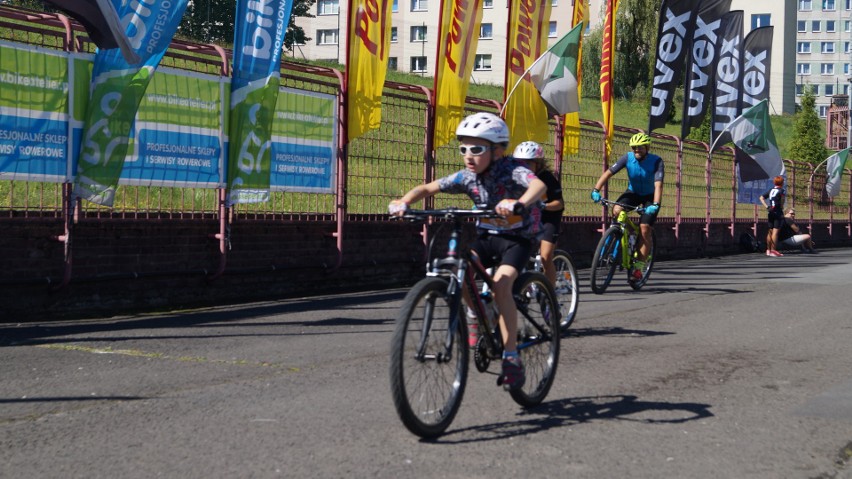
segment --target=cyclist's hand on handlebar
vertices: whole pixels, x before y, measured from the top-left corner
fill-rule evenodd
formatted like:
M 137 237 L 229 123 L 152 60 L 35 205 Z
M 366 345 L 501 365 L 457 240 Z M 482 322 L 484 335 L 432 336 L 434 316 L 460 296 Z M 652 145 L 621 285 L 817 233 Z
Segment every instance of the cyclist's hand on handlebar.
M 495 212 L 500 215 L 505 216 L 509 216 L 515 214 L 522 214 L 525 208 L 525 207 L 520 201 L 513 199 L 502 199 L 495 207 Z
M 389 215 L 398 217 L 403 216 L 408 209 L 408 204 L 403 201 L 399 200 L 394 200 L 389 203 L 388 208 Z
M 591 198 L 595 203 L 599 203 L 601 201 L 602 197 L 599 190 L 595 189 L 593 189 L 590 196 Z
M 658 213 L 660 206 L 660 205 L 655 203 L 648 206 L 644 209 L 644 212 L 651 215 Z

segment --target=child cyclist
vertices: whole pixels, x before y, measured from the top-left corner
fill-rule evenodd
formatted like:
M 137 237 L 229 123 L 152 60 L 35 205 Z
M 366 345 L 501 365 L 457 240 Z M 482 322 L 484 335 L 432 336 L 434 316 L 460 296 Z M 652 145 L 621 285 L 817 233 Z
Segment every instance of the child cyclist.
M 396 216 L 402 216 L 410 204 L 441 192 L 466 194 L 474 201 L 476 208 L 493 209 L 506 219 L 483 219 L 477 223 L 478 238 L 470 245 L 474 255 L 486 268 L 495 266 L 493 295 L 500 314 L 499 323 L 504 345 L 501 376 L 497 380 L 507 390 L 518 390 L 525 383 L 525 371 L 517 350 L 517 311 L 512 294 L 513 283 L 527 263 L 532 252 L 532 240 L 538 232 L 540 221 L 539 199 L 546 191 L 546 185 L 524 164 L 506 156 L 510 135 L 506 123 L 498 116 L 488 113 L 477 113 L 464 118 L 457 128 L 456 135 L 460 143 L 459 149 L 464 161 L 464 169 L 429 183 L 417 186 L 389 204 L 389 214 Z M 524 212 L 519 215 L 513 214 L 517 203 L 524 205 Z

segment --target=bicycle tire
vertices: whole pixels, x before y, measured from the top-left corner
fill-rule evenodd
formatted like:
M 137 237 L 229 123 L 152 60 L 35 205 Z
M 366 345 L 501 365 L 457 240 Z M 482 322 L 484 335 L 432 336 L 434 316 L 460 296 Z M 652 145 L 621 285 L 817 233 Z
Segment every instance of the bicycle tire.
M 554 286 L 558 303 L 560 308 L 560 326 L 562 330 L 568 329 L 574 321 L 577 311 L 579 296 L 579 288 L 577 272 L 573 259 L 569 253 L 563 250 L 556 250 L 553 261 L 556 272 L 556 283 Z
M 611 225 L 604 233 L 596 248 L 595 253 L 593 257 L 590 282 L 591 289 L 596 294 L 603 294 L 611 282 L 616 268 L 621 264 L 621 254 L 620 241 L 622 234 L 621 226 L 616 225 Z
M 426 438 L 438 437 L 449 427 L 459 409 L 465 391 L 469 362 L 469 350 L 467 340 L 467 326 L 460 314 L 453 336 L 451 353 L 448 358 L 444 353 L 448 328 L 451 323 L 449 311 L 448 283 L 447 279 L 430 277 L 417 282 L 408 293 L 397 318 L 391 344 L 390 365 L 390 384 L 395 409 L 406 428 L 414 434 Z M 417 348 L 421 339 L 425 347 L 422 355 L 418 359 Z M 425 323 L 429 323 L 428 330 L 424 331 Z
M 518 349 L 525 368 L 526 381 L 520 389 L 509 392 L 515 402 L 524 407 L 532 407 L 541 403 L 548 393 L 554 381 L 559 359 L 560 345 L 560 330 L 557 300 L 550 281 L 541 273 L 529 271 L 523 273 L 516 279 L 513 291 L 515 302 L 518 309 Z
M 651 273 L 656 257 L 656 236 L 654 231 L 652 231 L 652 243 L 650 257 L 650 261 L 646 261 L 643 270 L 643 274 L 642 279 L 635 281 L 630 281 L 633 268 L 631 267 L 628 272 L 628 282 L 634 290 L 639 290 L 646 284 Z

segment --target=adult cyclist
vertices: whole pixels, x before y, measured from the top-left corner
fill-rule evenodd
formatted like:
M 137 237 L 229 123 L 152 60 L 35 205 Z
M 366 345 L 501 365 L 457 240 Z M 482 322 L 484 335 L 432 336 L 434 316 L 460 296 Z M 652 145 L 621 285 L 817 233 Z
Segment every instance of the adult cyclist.
M 629 145 L 632 150 L 621 157 L 600 176 L 591 193 L 591 199 L 596 203 L 600 202 L 602 198 L 600 190 L 613 175 L 626 167 L 628 176 L 628 188 L 616 201 L 635 207 L 640 205 L 646 207 L 640 219 L 640 237 L 637 252 L 637 259 L 633 279 L 641 280 L 644 268 L 644 262 L 650 253 L 653 239 L 653 226 L 659 212 L 662 197 L 664 177 L 664 163 L 662 157 L 648 152 L 652 140 L 649 135 L 642 133 L 637 133 L 630 138 Z M 622 211 L 622 207 L 615 205 L 613 209 L 613 216 L 617 216 Z

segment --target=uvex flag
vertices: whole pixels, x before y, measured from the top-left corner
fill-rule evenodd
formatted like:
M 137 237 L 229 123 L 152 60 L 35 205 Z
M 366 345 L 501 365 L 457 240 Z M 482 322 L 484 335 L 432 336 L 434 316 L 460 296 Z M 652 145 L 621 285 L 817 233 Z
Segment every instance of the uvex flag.
M 530 78 L 548 109 L 548 115 L 561 115 L 579 111 L 577 71 L 577 59 L 582 25 L 577 25 L 534 62 L 529 71 Z
M 108 0 L 42 0 L 46 3 L 52 5 L 69 14 L 84 26 L 89 36 L 99 49 L 108 49 L 119 48 L 127 62 L 133 64 L 139 62 L 139 57 L 133 49 L 129 39 L 122 26 L 115 6 Z
M 463 117 L 469 81 L 474 63 L 481 23 L 483 8 L 481 0 L 444 0 L 441 9 L 440 41 L 438 46 L 435 84 L 435 118 L 434 147 L 437 148 L 448 143 L 454 136 L 455 129 Z
M 227 167 L 228 205 L 268 201 L 271 167 L 271 136 L 273 116 L 280 86 L 280 56 L 292 6 L 292 0 L 270 0 L 263 2 L 252 0 L 238 0 L 235 15 L 236 19 L 233 52 L 233 73 L 231 85 L 228 138 L 228 163 Z
M 577 65 L 578 99 L 582 96 L 582 39 L 589 17 L 589 9 L 588 0 L 575 0 L 573 13 L 572 26 L 581 26 L 580 41 L 577 57 Z M 565 114 L 564 122 L 563 143 L 563 155 L 575 154 L 579 152 L 579 135 L 580 129 L 579 116 L 579 112 Z
M 347 90 L 347 112 L 348 124 L 347 141 L 358 137 L 370 130 L 379 128 L 381 121 L 381 97 L 386 75 L 391 33 L 391 12 L 392 2 L 388 0 L 350 0 L 348 27 Z
M 689 57 L 688 68 L 684 82 L 685 88 L 684 103 L 682 113 L 682 124 L 681 137 L 685 138 L 693 127 L 700 126 L 706 115 L 715 85 L 713 84 L 715 68 L 719 53 L 717 46 L 720 31 L 722 27 L 722 16 L 730 10 L 731 0 L 703 0 L 696 18 Z
M 755 28 L 745 37 L 743 45 L 743 68 L 741 80 L 741 107 L 744 111 L 762 101 L 768 101 L 769 97 L 771 57 L 773 26 Z M 775 175 L 764 176 L 764 170 L 750 161 L 750 156 L 735 148 L 735 159 L 739 167 L 739 179 L 743 182 L 748 182 L 770 178 Z M 764 191 L 772 186 L 767 181 L 753 186 Z
M 510 143 L 515 145 L 528 140 L 544 143 L 549 139 L 549 128 L 546 107 L 527 73 L 529 66 L 547 50 L 547 35 L 549 31 L 549 21 L 552 1 L 548 0 L 510 0 L 506 77 L 504 92 L 504 116 L 511 133 Z
M 727 126 L 735 145 L 751 160 L 749 164 L 745 165 L 741 162 L 738 167 L 742 173 L 744 168 L 749 169 L 751 177 L 746 179 L 741 177 L 742 181 L 748 181 L 775 177 L 784 173 L 784 167 L 772 128 L 770 120 L 767 100 L 762 100 L 756 105 L 749 108 Z
M 664 126 L 670 114 L 675 90 L 682 80 L 684 66 L 686 62 L 687 54 L 692 42 L 696 13 L 702 0 L 664 0 L 660 10 L 660 17 L 658 23 L 657 47 L 651 96 L 651 103 L 648 132 Z
M 847 148 L 836 153 L 827 159 L 826 168 L 828 177 L 826 183 L 826 194 L 830 197 L 835 197 L 840 193 L 841 187 L 840 180 L 848 158 L 850 148 Z
M 738 10 L 729 12 L 723 16 L 717 47 L 719 56 L 715 69 L 715 87 L 711 127 L 711 143 L 721 145 L 730 142 L 730 137 L 725 127 L 741 113 L 741 93 L 743 22 L 743 11 Z
M 140 64 L 130 65 L 125 59 L 119 49 L 97 50 L 92 75 L 91 93 L 85 117 L 81 149 L 73 192 L 74 196 L 105 206 L 112 206 L 119 179 L 128 149 L 129 138 L 134 126 L 135 116 L 146 89 L 179 24 L 188 0 L 151 0 L 144 3 L 112 0 L 134 53 L 140 60 Z
M 614 131 L 614 113 L 613 80 L 614 52 L 616 29 L 615 18 L 618 7 L 618 0 L 606 0 L 606 5 L 602 43 L 602 53 L 600 77 L 601 101 L 605 139 L 605 154 L 608 159 L 611 152 L 611 144 Z

